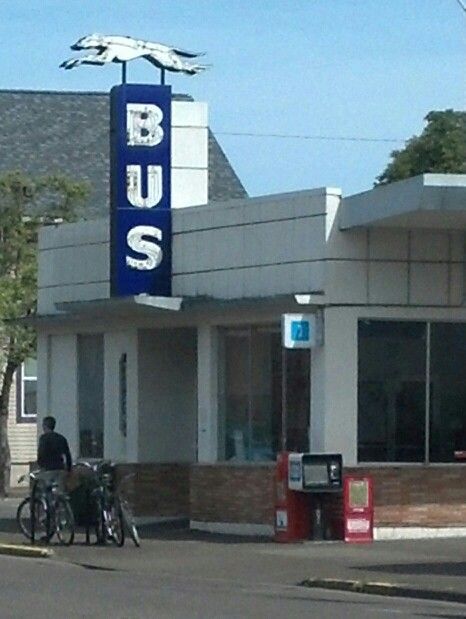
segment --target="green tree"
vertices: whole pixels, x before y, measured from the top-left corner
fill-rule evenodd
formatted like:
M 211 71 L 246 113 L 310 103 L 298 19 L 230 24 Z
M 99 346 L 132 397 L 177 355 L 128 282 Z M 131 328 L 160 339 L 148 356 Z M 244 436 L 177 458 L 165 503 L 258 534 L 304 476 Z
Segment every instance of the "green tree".
M 35 355 L 36 339 L 34 330 L 17 319 L 35 314 L 37 297 L 37 237 L 40 226 L 50 224 L 57 225 L 61 222 L 75 219 L 76 208 L 85 200 L 88 192 L 86 185 L 72 180 L 62 175 L 51 175 L 39 178 L 33 178 L 18 172 L 9 172 L 0 176 L 0 496 L 8 492 L 10 469 L 10 452 L 7 427 L 10 393 L 15 373 L 26 358 Z
M 377 184 L 385 184 L 426 173 L 449 173 L 466 174 L 466 112 L 455 111 L 450 109 L 445 111 L 431 111 L 425 118 L 427 124 L 420 136 L 413 137 L 407 141 L 404 149 L 391 152 L 392 159 L 380 176 L 377 177 Z

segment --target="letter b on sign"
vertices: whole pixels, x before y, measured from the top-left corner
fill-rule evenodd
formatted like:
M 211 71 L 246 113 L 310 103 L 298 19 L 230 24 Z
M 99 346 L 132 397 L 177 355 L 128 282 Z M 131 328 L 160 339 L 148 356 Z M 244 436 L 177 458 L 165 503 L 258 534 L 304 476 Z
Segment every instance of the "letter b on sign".
M 157 105 L 153 104 L 127 103 L 126 108 L 127 142 L 128 146 L 145 146 L 152 147 L 161 143 L 164 137 L 164 133 L 161 124 L 163 117 L 163 112 Z

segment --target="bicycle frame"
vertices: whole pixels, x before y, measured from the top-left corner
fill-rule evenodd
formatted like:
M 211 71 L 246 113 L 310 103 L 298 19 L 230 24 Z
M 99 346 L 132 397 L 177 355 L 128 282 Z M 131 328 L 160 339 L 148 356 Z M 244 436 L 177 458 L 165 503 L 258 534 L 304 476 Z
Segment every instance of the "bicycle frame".
M 46 508 L 45 512 L 46 516 L 46 533 L 48 540 L 52 536 L 51 527 L 52 519 L 55 523 L 56 513 L 56 505 L 58 496 L 66 498 L 66 494 L 62 493 L 59 489 L 59 483 L 56 481 L 46 483 L 41 480 L 38 475 L 39 471 L 29 473 L 29 478 L 32 482 L 30 496 L 31 512 L 31 544 L 35 545 L 36 521 L 36 512 L 35 508 L 36 502 L 42 498 L 45 502 Z M 40 489 L 41 483 L 44 483 L 44 489 Z M 18 481 L 22 481 L 26 476 L 22 476 Z

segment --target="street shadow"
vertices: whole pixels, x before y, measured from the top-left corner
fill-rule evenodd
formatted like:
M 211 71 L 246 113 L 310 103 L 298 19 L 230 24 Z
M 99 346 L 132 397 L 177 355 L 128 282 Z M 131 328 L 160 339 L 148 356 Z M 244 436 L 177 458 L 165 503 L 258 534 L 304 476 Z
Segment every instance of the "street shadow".
M 434 562 L 412 563 L 389 564 L 379 565 L 368 565 L 353 567 L 353 569 L 364 571 L 371 571 L 383 573 L 390 573 L 404 575 L 428 575 L 447 576 L 462 577 L 466 576 L 466 562 L 457 562 L 451 561 L 449 562 Z
M 138 526 L 139 533 L 142 540 L 147 539 L 165 541 L 203 541 L 211 543 L 230 544 L 272 543 L 272 539 L 267 536 L 249 536 L 208 532 L 189 529 L 189 520 L 177 521 Z
M 0 533 L 18 533 L 18 529 L 15 518 L 0 518 Z
M 244 536 L 229 534 L 215 533 L 193 530 L 189 529 L 189 520 L 178 520 L 148 525 L 138 525 L 138 531 L 142 541 L 147 540 L 172 541 L 196 541 L 223 544 L 259 544 L 270 543 L 273 541 L 270 537 L 264 536 Z M 96 546 L 96 536 L 93 528 L 90 529 L 90 543 L 87 545 L 84 527 L 76 526 L 74 545 L 83 546 L 85 545 Z M 15 518 L 0 518 L 0 533 L 9 534 L 19 534 L 18 527 Z
M 264 536 L 247 536 L 231 535 L 198 531 L 189 529 L 189 521 L 175 521 L 146 525 L 140 525 L 137 527 L 142 544 L 145 540 L 162 541 L 196 541 L 223 544 L 262 544 L 272 542 L 271 538 Z M 98 544 L 96 535 L 91 527 L 90 533 L 90 540 L 88 544 L 86 541 L 85 529 L 82 527 L 76 527 L 75 536 L 73 546 L 93 546 L 103 548 L 107 547 L 112 548 L 112 543 L 102 544 Z M 131 543 L 130 535 L 126 531 L 126 543 Z

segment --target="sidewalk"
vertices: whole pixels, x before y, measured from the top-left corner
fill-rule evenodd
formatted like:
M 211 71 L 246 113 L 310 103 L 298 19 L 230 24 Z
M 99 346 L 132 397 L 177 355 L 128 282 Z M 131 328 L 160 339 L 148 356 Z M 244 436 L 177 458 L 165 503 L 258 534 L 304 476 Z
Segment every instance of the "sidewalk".
M 180 578 L 195 577 L 204 580 L 233 580 L 239 583 L 279 585 L 291 585 L 304 584 L 327 588 L 342 588 L 372 592 L 458 601 L 466 604 L 466 539 L 449 539 L 375 542 L 371 544 L 351 545 L 340 542 L 306 542 L 298 544 L 277 544 L 267 539 L 255 539 L 193 532 L 179 526 L 161 525 L 141 528 L 142 547 L 137 550 L 129 539 L 122 550 L 111 545 L 101 547 L 84 545 L 84 534 L 77 532 L 75 545 L 71 547 L 52 546 L 55 552 L 54 560 L 74 563 L 90 569 L 119 571 L 148 572 L 155 576 L 170 574 Z M 14 515 L 16 500 L 0 501 L 0 543 L 25 543 L 15 531 Z M 354 583 L 386 583 L 382 589 L 371 591 Z M 393 590 L 394 585 L 402 588 Z

